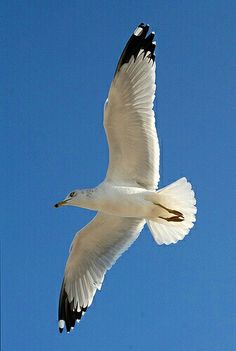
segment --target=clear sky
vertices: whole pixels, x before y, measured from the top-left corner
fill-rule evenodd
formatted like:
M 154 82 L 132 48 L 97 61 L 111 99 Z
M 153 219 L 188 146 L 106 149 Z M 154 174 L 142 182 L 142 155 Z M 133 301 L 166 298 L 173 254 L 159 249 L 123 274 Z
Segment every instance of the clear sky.
M 24 1 L 1 1 L 2 42 L 1 57 L 1 152 L 3 156 L 1 161 L 2 271 L 2 350 L 57 350 L 106 350 L 235 351 L 236 337 L 236 309 L 235 304 L 236 288 L 235 141 L 236 62 L 235 21 L 236 6 L 234 1 L 190 1 L 186 0 L 128 1 Z M 103 180 L 108 162 L 108 150 L 102 123 L 103 104 L 120 54 L 131 33 L 140 22 L 148 22 L 157 35 L 157 96 L 155 104 L 156 119 L 161 147 L 161 187 L 185 175 L 191 181 L 196 192 L 198 211 L 196 226 L 183 242 L 167 247 L 156 245 L 146 227 L 141 236 L 108 273 L 101 292 L 97 293 L 94 302 L 74 332 L 60 335 L 57 329 L 57 307 L 59 291 L 70 244 L 74 234 L 92 218 L 95 213 L 71 207 L 56 210 L 52 206 L 74 188 L 95 186 Z

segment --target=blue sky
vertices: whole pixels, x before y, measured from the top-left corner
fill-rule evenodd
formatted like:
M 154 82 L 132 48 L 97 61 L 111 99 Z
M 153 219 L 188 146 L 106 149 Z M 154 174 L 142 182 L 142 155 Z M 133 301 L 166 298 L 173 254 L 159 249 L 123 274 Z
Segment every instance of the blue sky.
M 235 299 L 236 293 L 235 166 L 235 61 L 236 57 L 235 36 L 235 2 L 231 1 L 110 1 L 23 1 L 1 1 L 2 27 L 3 31 L 1 75 L 2 79 L 1 113 L 2 193 L 1 197 L 2 229 L 2 350 L 12 350 L 121 350 L 226 351 L 235 349 L 236 339 L 235 329 L 236 317 Z M 157 246 L 146 227 L 138 240 L 107 274 L 103 287 L 77 329 L 69 335 L 57 332 L 57 303 L 65 262 L 73 235 L 93 217 L 94 213 L 71 207 L 56 210 L 51 206 L 73 188 L 95 186 L 104 178 L 108 161 L 108 150 L 102 123 L 103 106 L 119 55 L 133 30 L 141 21 L 149 23 L 157 36 L 157 95 L 155 106 L 157 124 L 161 147 L 161 187 L 185 175 L 191 181 L 196 192 L 198 208 L 197 224 L 184 241 L 169 247 Z

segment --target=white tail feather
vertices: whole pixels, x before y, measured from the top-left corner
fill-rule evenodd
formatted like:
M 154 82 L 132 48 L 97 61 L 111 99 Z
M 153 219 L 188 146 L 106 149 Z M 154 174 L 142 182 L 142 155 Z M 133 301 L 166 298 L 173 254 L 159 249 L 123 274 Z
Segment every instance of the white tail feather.
M 183 239 L 189 232 L 192 227 L 195 220 L 195 215 L 197 211 L 195 206 L 196 202 L 194 194 L 191 185 L 186 178 L 182 178 L 164 188 L 156 192 L 156 202 L 161 205 L 168 209 L 174 210 L 180 212 L 183 216 L 185 218 L 181 221 L 173 221 L 158 217 L 153 220 L 147 220 L 148 226 L 155 240 L 159 245 L 164 244 L 168 245 L 176 242 Z

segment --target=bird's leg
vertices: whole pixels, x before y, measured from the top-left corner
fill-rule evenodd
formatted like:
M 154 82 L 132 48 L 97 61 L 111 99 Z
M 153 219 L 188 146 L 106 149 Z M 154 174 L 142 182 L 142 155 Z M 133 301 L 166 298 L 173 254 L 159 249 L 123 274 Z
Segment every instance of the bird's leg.
M 173 221 L 174 222 L 182 222 L 184 219 L 184 217 L 182 213 L 176 210 L 173 210 L 166 207 L 160 204 L 156 204 L 171 214 L 175 215 L 174 216 L 168 217 L 167 218 L 159 216 L 159 218 L 163 219 L 169 222 Z

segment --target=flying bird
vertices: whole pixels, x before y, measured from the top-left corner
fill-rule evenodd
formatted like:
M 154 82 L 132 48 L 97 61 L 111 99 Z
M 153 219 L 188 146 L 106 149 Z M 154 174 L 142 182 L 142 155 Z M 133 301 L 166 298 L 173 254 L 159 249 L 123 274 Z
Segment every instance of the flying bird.
M 65 328 L 69 333 L 91 304 L 97 289 L 100 290 L 107 270 L 113 265 L 121 254 L 137 239 L 145 224 L 148 226 L 157 244 L 172 244 L 184 238 L 189 232 L 195 222 L 196 204 L 195 196 L 190 183 L 184 177 L 157 191 L 159 179 L 159 147 L 153 108 L 153 103 L 155 96 L 155 49 L 154 32 L 148 34 L 149 25 L 141 23 L 135 30 L 128 41 L 119 60 L 104 108 L 104 126 L 109 147 L 109 164 L 105 180 L 95 188 L 89 189 L 78 189 L 70 192 L 63 201 L 57 203 L 55 207 L 67 205 L 76 206 L 97 211 L 95 218 L 78 232 L 74 237 L 66 265 L 60 294 L 58 322 L 60 333 Z

